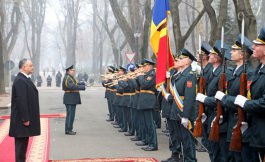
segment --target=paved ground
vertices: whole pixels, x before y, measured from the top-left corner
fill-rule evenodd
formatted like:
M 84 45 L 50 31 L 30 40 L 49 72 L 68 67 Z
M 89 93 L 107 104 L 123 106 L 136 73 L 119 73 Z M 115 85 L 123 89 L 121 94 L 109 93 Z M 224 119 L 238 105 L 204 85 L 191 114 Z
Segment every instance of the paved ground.
M 64 133 L 64 118 L 51 119 L 51 129 L 50 152 L 50 159 L 62 159 L 85 158 L 112 157 L 154 157 L 160 160 L 164 159 L 170 156 L 170 153 L 168 149 L 168 138 L 160 131 L 164 129 L 164 125 L 163 123 L 162 128 L 157 130 L 158 134 L 159 151 L 147 152 L 143 151 L 131 141 L 123 133 L 119 133 L 116 128 L 113 128 L 111 124 L 105 121 L 107 117 L 107 104 L 104 98 L 104 88 L 100 87 L 89 87 L 86 91 L 82 92 L 81 91 L 82 105 L 77 106 L 76 119 L 74 124 L 74 128 L 77 132 L 77 136 L 66 136 Z M 65 108 L 62 103 L 63 93 L 61 88 L 39 88 L 41 114 L 42 113 L 65 113 Z M 207 153 L 197 153 L 198 162 L 208 162 L 209 160 Z M 10 115 L 10 109 L 9 109 L 0 110 L 0 115 Z M 2 104 L 3 100 L 0 100 Z

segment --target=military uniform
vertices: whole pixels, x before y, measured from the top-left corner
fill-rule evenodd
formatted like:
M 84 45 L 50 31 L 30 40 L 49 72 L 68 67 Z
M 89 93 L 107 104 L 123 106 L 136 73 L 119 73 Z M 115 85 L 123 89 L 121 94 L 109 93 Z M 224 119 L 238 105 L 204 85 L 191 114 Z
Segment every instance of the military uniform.
M 141 75 L 136 78 L 138 79 L 140 86 L 140 92 L 138 100 L 138 104 L 137 107 L 142 115 L 142 119 L 140 125 L 143 125 L 142 132 L 143 133 L 145 137 L 142 137 L 145 139 L 141 139 L 149 146 L 142 148 L 146 151 L 153 151 L 158 149 L 157 137 L 156 130 L 153 117 L 153 112 L 156 107 L 156 99 L 155 90 L 156 92 L 155 86 L 156 82 L 155 81 L 155 76 L 156 74 L 154 69 L 148 72 L 147 71 L 145 75 Z M 149 64 L 154 65 L 152 61 L 145 59 L 145 67 Z
M 81 104 L 81 100 L 79 92 L 79 90 L 85 90 L 85 84 L 83 83 L 77 83 L 77 82 L 74 77 L 68 74 L 68 72 L 67 72 L 64 77 L 62 85 L 63 90 L 65 91 L 63 99 L 63 103 L 65 104 L 67 113 L 66 117 L 65 128 L 65 132 L 66 134 L 75 135 L 76 133 L 77 132 L 73 132 L 73 126 L 75 115 L 76 106 L 77 104 Z M 68 71 L 72 69 L 73 69 L 73 65 L 66 69 Z
M 47 87 L 51 87 L 51 85 L 52 79 L 50 75 L 48 75 L 47 80 Z

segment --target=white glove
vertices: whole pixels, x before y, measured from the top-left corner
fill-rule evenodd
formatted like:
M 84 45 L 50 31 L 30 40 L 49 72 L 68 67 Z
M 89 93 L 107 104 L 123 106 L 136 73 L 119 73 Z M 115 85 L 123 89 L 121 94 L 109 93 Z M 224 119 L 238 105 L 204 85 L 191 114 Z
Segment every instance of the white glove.
M 190 121 L 186 118 L 181 118 L 181 123 L 186 129 L 188 126 L 188 122 Z
M 219 91 L 217 91 L 215 95 L 215 98 L 221 101 L 222 99 L 225 95 L 223 92 Z
M 204 103 L 205 99 L 207 96 L 201 93 L 198 93 L 196 97 L 196 100 L 200 102 Z
M 158 87 L 157 90 L 157 91 L 161 92 L 162 90 L 162 86 L 164 85 L 162 85 Z
M 166 78 L 170 78 L 170 72 L 166 71 Z
M 168 93 L 166 93 L 164 97 L 167 101 L 170 94 Z
M 206 120 L 207 118 L 207 116 L 204 112 L 202 115 L 202 119 L 201 120 L 203 124 Z
M 235 99 L 234 104 L 235 104 L 243 108 L 244 108 L 244 105 L 245 103 L 248 99 L 245 97 L 241 95 L 237 95 L 237 97 Z
M 246 122 L 241 122 L 241 125 L 242 123 L 240 130 L 241 128 L 241 133 L 243 134 L 248 128 L 248 123 Z

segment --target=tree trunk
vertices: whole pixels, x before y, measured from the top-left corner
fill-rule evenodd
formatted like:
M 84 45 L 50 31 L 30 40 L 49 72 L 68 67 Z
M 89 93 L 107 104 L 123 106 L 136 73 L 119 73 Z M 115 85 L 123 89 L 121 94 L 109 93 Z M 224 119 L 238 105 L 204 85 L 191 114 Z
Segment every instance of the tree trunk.
M 3 40 L 2 33 L 0 30 L 0 76 L 4 76 L 4 68 L 3 53 L 3 48 L 2 44 L 3 46 Z M 5 90 L 5 86 L 4 77 L 0 77 L 0 94 L 2 94 L 6 93 Z

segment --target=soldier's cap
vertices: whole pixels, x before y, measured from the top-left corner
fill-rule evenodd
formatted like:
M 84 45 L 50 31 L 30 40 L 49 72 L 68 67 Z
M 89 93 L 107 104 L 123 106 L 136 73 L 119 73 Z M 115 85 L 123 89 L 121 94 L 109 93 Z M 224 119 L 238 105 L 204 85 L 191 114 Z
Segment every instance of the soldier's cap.
M 253 40 L 254 45 L 255 44 L 258 44 L 265 45 L 265 27 L 263 27 L 260 31 L 260 32 L 256 40 Z
M 113 72 L 115 71 L 115 68 L 113 66 L 109 66 L 107 67 L 108 71 Z
M 252 47 L 253 43 L 246 37 L 244 35 L 244 45 L 246 49 L 246 52 L 250 54 L 254 53 L 253 52 L 253 48 Z M 241 50 L 242 46 L 241 41 L 241 34 L 239 34 L 237 38 L 237 40 L 236 40 L 234 45 L 232 45 L 232 49 Z
M 208 42 L 204 41 L 203 41 L 201 45 L 201 51 L 205 53 L 207 55 L 208 55 L 212 52 L 210 52 L 212 48 L 210 44 Z
M 119 66 L 119 70 L 121 70 L 125 72 L 126 72 L 126 68 L 125 68 L 121 66 Z
M 144 59 L 144 65 L 155 65 L 155 62 L 151 61 L 153 60 L 148 59 Z
M 139 64 L 135 63 L 136 68 L 139 68 Z
M 193 54 L 189 51 L 187 49 L 183 48 L 181 51 L 181 55 L 180 53 L 179 58 L 184 58 L 188 57 L 189 59 L 193 61 L 197 61 Z
M 139 65 L 139 67 L 145 66 L 144 65 L 145 61 L 143 59 Z
M 225 53 L 223 57 L 223 55 L 221 51 L 221 40 L 216 40 L 215 45 L 214 44 L 213 49 L 210 50 L 211 54 L 213 54 L 217 55 L 222 58 L 224 58 L 225 55 L 225 57 L 227 60 L 231 60 L 230 49 L 224 42 L 223 47 L 225 49 Z
M 69 65 L 71 66 L 68 66 L 64 69 L 66 70 L 69 71 L 67 70 L 74 69 L 74 65 Z

